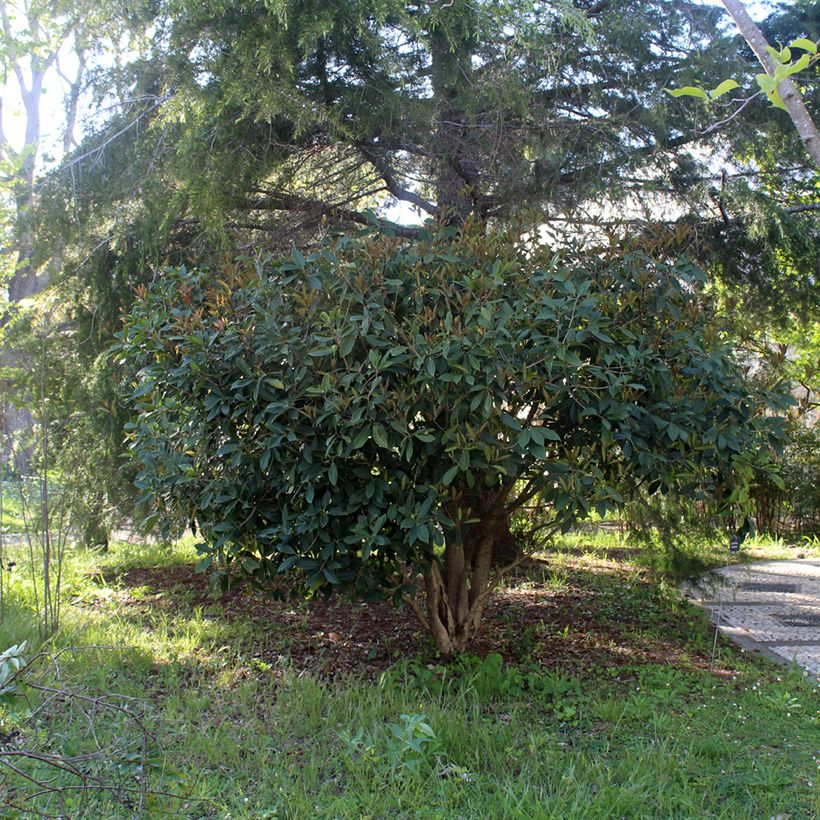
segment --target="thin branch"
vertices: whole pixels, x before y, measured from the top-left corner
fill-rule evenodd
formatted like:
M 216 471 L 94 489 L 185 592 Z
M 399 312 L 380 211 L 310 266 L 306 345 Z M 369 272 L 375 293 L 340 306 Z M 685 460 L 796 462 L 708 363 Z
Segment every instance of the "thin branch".
M 820 203 L 808 203 L 786 208 L 785 211 L 790 214 L 794 214 L 812 211 L 816 211 L 820 210 Z
M 741 114 L 744 109 L 754 100 L 761 96 L 763 91 L 759 91 L 744 100 L 740 106 L 728 117 L 709 126 L 699 132 L 704 135 L 707 135 L 716 131 L 728 124 Z
M 423 629 L 428 632 L 432 631 L 428 620 L 422 612 L 415 599 L 408 594 L 404 593 L 402 597 L 403 602 L 409 606 Z
M 345 207 L 330 205 L 319 200 L 282 193 L 267 195 L 264 200 L 258 200 L 248 206 L 252 209 L 263 210 L 267 209 L 304 212 L 325 215 L 347 222 L 375 227 L 382 231 L 389 231 L 402 238 L 418 239 L 422 229 L 415 227 L 402 225 Z
M 439 210 L 437 206 L 415 193 L 403 187 L 399 182 L 394 169 L 374 147 L 366 144 L 358 144 L 359 149 L 373 166 L 383 180 L 389 193 L 401 200 L 409 202 L 424 211 L 432 215 L 438 214 Z
M 140 114 L 118 131 L 105 139 L 101 144 L 94 147 L 76 157 L 72 157 L 70 161 L 55 169 L 57 173 L 73 167 L 86 159 L 104 151 L 108 146 L 121 136 L 126 133 L 137 125 L 147 116 L 169 98 L 169 95 L 164 95 L 156 98 L 154 104 Z

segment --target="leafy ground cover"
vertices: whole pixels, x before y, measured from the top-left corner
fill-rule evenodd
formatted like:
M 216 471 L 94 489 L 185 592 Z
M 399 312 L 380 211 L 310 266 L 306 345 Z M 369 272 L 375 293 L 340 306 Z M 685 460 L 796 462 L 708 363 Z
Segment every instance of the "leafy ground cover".
M 277 602 L 245 587 L 213 600 L 202 577 L 191 575 L 195 557 L 189 542 L 167 548 L 120 543 L 108 555 L 78 552 L 66 567 L 64 629 L 46 646 L 28 645 L 25 656 L 43 649 L 58 656 L 31 663 L 41 682 L 63 681 L 66 702 L 43 709 L 43 691 L 7 693 L 0 710 L 0 758 L 42 781 L 56 773 L 46 762 L 7 756 L 28 748 L 76 761 L 118 785 L 119 791 L 94 790 L 44 794 L 36 802 L 40 811 L 71 816 L 282 817 L 727 817 L 816 816 L 820 811 L 820 700 L 815 683 L 718 640 L 713 654 L 714 632 L 700 612 L 680 600 L 673 585 L 647 570 L 645 556 L 604 530 L 563 539 L 556 552 L 526 565 L 499 594 L 473 655 L 447 666 L 437 665 L 433 645 L 418 634 L 409 613 L 339 601 Z M 0 627 L 1 648 L 33 637 L 29 582 L 16 567 Z M 38 788 L 3 765 L 0 802 L 21 804 Z M 72 698 L 103 696 L 112 710 L 92 731 Z M 76 786 L 77 776 L 61 771 L 57 783 Z

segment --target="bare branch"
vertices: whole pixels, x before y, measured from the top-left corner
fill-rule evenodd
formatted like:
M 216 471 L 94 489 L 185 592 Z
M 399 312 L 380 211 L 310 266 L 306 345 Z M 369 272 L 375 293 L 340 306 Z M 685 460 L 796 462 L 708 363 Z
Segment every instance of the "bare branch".
M 248 207 L 253 210 L 273 210 L 300 211 L 315 214 L 319 216 L 325 215 L 346 222 L 375 227 L 382 231 L 389 231 L 402 238 L 417 239 L 420 235 L 420 228 L 402 225 L 342 206 L 337 206 L 315 199 L 282 193 L 270 193 L 263 199 L 250 203 Z
M 431 632 L 430 624 L 428 620 L 424 615 L 421 609 L 415 599 L 409 595 L 405 593 L 402 597 L 403 602 L 408 605 L 414 614 L 422 628 L 427 632 Z
M 360 143 L 357 147 L 373 166 L 383 180 L 389 193 L 401 200 L 407 201 L 419 208 L 432 215 L 438 214 L 439 210 L 437 206 L 415 193 L 403 187 L 399 182 L 395 171 L 378 149 L 371 145 Z
M 731 122 L 742 113 L 743 110 L 754 100 L 761 96 L 763 92 L 759 91 L 743 100 L 741 105 L 728 117 L 709 126 L 701 131 L 701 134 L 706 135 L 714 132 Z
M 787 213 L 794 214 L 800 213 L 820 210 L 820 203 L 808 203 L 790 207 L 785 209 Z
M 63 72 L 58 59 L 54 62 L 58 76 L 68 85 L 68 92 L 66 96 L 66 121 L 64 130 L 63 145 L 64 154 L 68 154 L 73 148 L 77 147 L 77 142 L 75 136 L 75 131 L 78 113 L 79 100 L 86 67 L 86 55 L 84 49 L 78 49 L 77 53 L 78 65 L 76 77 L 72 80 Z
M 153 104 L 118 131 L 105 139 L 102 143 L 75 157 L 55 170 L 56 173 L 71 168 L 86 159 L 102 152 L 117 139 L 140 123 L 146 117 L 168 99 L 168 95 L 164 95 L 156 98 Z

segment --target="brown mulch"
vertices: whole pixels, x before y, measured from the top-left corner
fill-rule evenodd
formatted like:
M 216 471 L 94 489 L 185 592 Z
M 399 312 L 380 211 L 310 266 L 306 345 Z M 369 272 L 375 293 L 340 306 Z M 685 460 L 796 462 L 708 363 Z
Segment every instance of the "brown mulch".
M 201 608 L 204 617 L 225 623 L 227 642 L 231 623 L 250 622 L 250 643 L 234 648 L 247 658 L 331 678 L 354 674 L 373 679 L 400 658 L 436 662 L 435 648 L 408 608 L 395 609 L 389 602 L 356 603 L 341 595 L 328 599 L 278 601 L 246 584 L 215 596 L 204 575 L 196 574 L 189 565 L 131 569 L 105 581 L 118 588 L 118 605 L 146 617 L 160 609 L 183 618 Z M 533 561 L 492 598 L 485 611 L 482 630 L 470 650 L 480 656 L 499 651 L 507 662 L 579 674 L 596 669 L 654 663 L 690 668 L 708 668 L 711 659 L 684 646 L 692 628 L 691 622 L 672 612 L 649 635 L 636 617 L 605 617 L 597 605 L 600 591 L 589 583 L 589 571 L 571 574 L 559 589 L 533 584 L 526 576 L 540 563 Z M 603 560 L 596 571 L 619 574 L 632 583 L 649 584 L 634 567 Z M 716 674 L 729 674 L 727 670 L 716 669 Z

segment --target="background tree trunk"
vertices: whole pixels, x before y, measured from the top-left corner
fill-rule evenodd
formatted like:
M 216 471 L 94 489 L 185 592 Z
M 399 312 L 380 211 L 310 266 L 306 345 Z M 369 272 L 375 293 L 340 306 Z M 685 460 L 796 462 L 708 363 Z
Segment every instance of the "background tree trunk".
M 13 183 L 15 207 L 16 261 L 14 271 L 8 284 L 8 308 L 0 312 L 0 331 L 13 318 L 15 306 L 45 289 L 53 265 L 49 265 L 40 273 L 35 259 L 36 241 L 32 220 L 35 201 L 35 182 L 41 131 L 41 104 L 46 76 L 57 60 L 58 51 L 68 39 L 71 29 L 62 18 L 51 22 L 59 23 L 60 33 L 48 30 L 49 25 L 41 15 L 48 12 L 36 5 L 25 4 L 25 25 L 22 31 L 15 29 L 19 22 L 15 17 L 15 12 L 4 0 L 0 0 L 0 21 L 6 41 L 5 68 L 15 77 L 25 113 L 25 128 L 22 146 L 18 151 L 10 144 L 0 122 L 0 151 L 19 163 Z M 65 145 L 69 146 L 74 138 L 79 98 L 86 66 L 84 50 L 78 50 L 79 64 L 76 79 L 73 83 L 60 72 L 63 79 L 69 83 Z M 24 431 L 32 429 L 33 417 L 29 411 L 8 401 L 0 422 L 7 435 L 3 441 L 10 442 Z M 0 342 L 0 368 L 15 369 L 25 364 L 7 342 Z M 31 457 L 31 450 L 22 443 L 15 452 L 15 469 L 26 473 Z M 8 461 L 12 452 L 7 448 L 0 450 L 0 458 Z M 49 48 L 43 52 L 42 42 L 48 42 Z M 54 258 L 59 259 L 59 249 L 54 249 Z
M 815 165 L 820 169 L 820 134 L 808 111 L 798 90 L 789 78 L 779 84 L 778 91 L 787 111 Z M 740 32 L 768 74 L 773 77 L 775 73 L 774 59 L 765 51 L 768 44 L 763 34 L 748 14 L 744 5 L 738 0 L 720 0 L 732 18 Z

